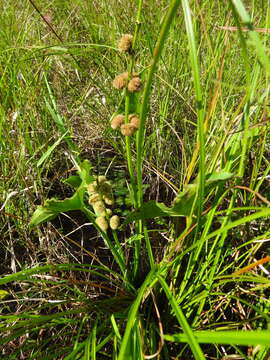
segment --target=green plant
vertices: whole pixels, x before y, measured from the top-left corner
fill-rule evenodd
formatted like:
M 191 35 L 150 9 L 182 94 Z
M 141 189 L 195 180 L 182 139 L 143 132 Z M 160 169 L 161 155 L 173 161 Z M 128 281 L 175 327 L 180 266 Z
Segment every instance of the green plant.
M 2 143 L 3 204 L 0 208 L 4 219 L 3 251 L 10 256 L 13 273 L 1 278 L 1 344 L 6 358 L 53 359 L 193 359 L 240 357 L 244 359 L 264 360 L 269 356 L 268 246 L 270 214 L 267 183 L 270 171 L 268 142 L 269 134 L 268 120 L 269 70 L 267 39 L 257 33 L 255 25 L 269 27 L 270 5 L 249 3 L 250 16 L 241 0 L 219 2 L 178 0 L 162 1 L 157 9 L 156 2 L 137 0 L 136 21 L 132 21 L 136 5 L 113 1 L 107 3 L 61 3 L 53 1 L 59 22 L 55 29 L 62 33 L 60 46 L 47 34 L 48 44 L 37 43 L 28 21 L 27 34 L 36 43 L 31 49 L 24 39 L 26 32 L 18 31 L 18 25 L 4 26 L 1 46 L 6 57 L 1 53 L 1 136 L 15 130 L 14 140 Z M 234 35 L 213 23 L 214 18 L 225 24 L 236 23 L 238 32 Z M 57 189 L 57 197 L 50 194 L 51 184 L 60 177 L 65 196 Z M 66 158 L 65 171 L 77 171 L 71 177 L 55 170 Z M 14 14 L 6 4 L 1 4 L 8 19 L 14 19 Z M 28 253 L 27 261 L 19 256 L 18 242 Z M 71 219 L 77 225 L 69 231 L 65 219 Z M 34 77 L 27 72 L 29 61 L 33 61 Z M 41 129 L 33 141 L 28 130 Z M 31 181 L 23 176 L 30 169 L 34 170 Z M 28 229 L 29 207 L 35 209 Z M 79 131 L 81 118 L 90 126 Z M 16 76 L 19 67 L 26 79 L 20 80 Z M 26 199 L 22 195 L 28 192 L 29 183 L 34 189 Z M 21 143 L 25 152 L 14 153 Z M 3 120 L 12 108 L 10 122 Z M 22 117 L 21 110 L 26 102 L 28 107 Z M 18 14 L 31 14 L 27 8 Z M 108 152 L 99 150 L 103 145 Z M 119 33 L 124 33 L 119 43 Z

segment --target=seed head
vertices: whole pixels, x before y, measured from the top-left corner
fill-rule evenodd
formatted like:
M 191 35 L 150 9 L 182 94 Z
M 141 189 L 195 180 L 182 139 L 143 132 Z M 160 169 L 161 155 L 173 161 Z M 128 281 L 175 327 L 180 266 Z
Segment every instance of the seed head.
M 92 182 L 92 183 L 88 185 L 88 193 L 92 193 L 96 192 L 97 188 L 97 182 L 96 181 Z
M 122 125 L 121 126 L 121 131 L 122 135 L 127 136 L 132 136 L 136 130 L 134 126 L 130 124 L 124 124 Z
M 106 214 L 106 208 L 104 203 L 101 199 L 100 201 L 97 201 L 92 204 L 94 210 L 96 214 L 96 215 L 101 216 L 105 216 Z
M 106 232 L 108 228 L 108 223 L 104 216 L 100 216 L 96 218 L 96 224 L 100 227 L 102 231 Z
M 138 129 L 140 124 L 140 120 L 138 116 L 135 114 L 130 114 L 128 117 L 129 120 L 131 125 L 135 128 Z
M 107 180 L 106 177 L 107 176 L 101 175 L 97 177 L 97 182 L 100 184 L 106 181 Z
M 116 130 L 116 129 L 120 128 L 120 127 L 124 122 L 124 117 L 125 119 L 124 115 L 120 114 L 118 115 L 117 115 L 112 119 L 111 124 L 112 129 Z
M 111 215 L 112 217 L 112 210 L 108 208 L 106 210 L 106 216 L 110 217 Z
M 128 90 L 131 92 L 136 92 L 140 91 L 142 87 L 142 83 L 139 77 L 134 77 L 129 81 L 128 86 Z
M 122 73 L 116 76 L 115 79 L 114 79 L 112 84 L 114 88 L 119 89 L 124 89 L 122 88 L 126 87 L 128 80 L 128 72 L 123 72 L 125 73 Z
M 129 34 L 124 34 L 121 38 L 118 44 L 118 49 L 123 52 L 129 52 L 132 46 L 133 36 Z
M 112 230 L 116 230 L 118 228 L 120 224 L 120 220 L 118 216 L 116 215 L 115 215 L 111 217 L 109 221 L 110 226 Z
M 114 204 L 114 200 L 112 194 L 106 194 L 108 195 L 104 195 L 103 198 L 104 201 L 106 205 L 112 206 Z
M 111 194 L 112 190 L 112 187 L 110 182 L 108 181 L 104 181 L 106 182 L 101 183 L 99 189 L 100 193 L 104 195 L 108 195 Z
M 93 193 L 89 196 L 89 200 L 88 201 L 90 205 L 92 205 L 97 202 L 102 200 L 100 195 L 97 193 Z

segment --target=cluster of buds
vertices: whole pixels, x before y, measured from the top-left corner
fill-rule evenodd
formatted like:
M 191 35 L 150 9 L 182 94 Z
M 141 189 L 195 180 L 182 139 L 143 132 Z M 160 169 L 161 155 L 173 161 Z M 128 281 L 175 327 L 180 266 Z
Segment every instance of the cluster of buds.
M 113 215 L 111 209 L 106 206 L 114 206 L 114 200 L 113 196 L 111 183 L 107 180 L 105 176 L 97 176 L 95 181 L 88 185 L 89 203 L 92 207 L 97 217 L 96 219 L 96 223 L 105 233 L 108 229 L 110 224 L 111 229 L 115 230 L 119 227 L 120 223 L 119 217 L 117 215 Z
M 122 135 L 127 136 L 132 136 L 138 129 L 140 124 L 140 120 L 138 116 L 135 114 L 129 114 L 128 118 L 129 122 L 124 124 L 125 116 L 121 114 L 118 114 L 112 119 L 111 124 L 112 129 L 116 130 L 120 129 Z

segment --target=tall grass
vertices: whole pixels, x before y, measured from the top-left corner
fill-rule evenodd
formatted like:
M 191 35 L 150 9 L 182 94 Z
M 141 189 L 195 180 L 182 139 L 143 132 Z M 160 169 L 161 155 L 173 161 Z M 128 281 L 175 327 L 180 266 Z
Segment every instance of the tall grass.
M 155 1 L 59 2 L 55 0 L 49 4 L 29 1 L 15 7 L 5 0 L 0 6 L 3 16 L 0 45 L 0 72 L 1 200 L 0 211 L 2 240 L 0 247 L 2 256 L 0 285 L 2 358 L 7 359 L 222 359 L 267 359 L 269 355 L 269 215 L 269 113 L 268 106 L 269 84 L 268 33 L 256 28 L 269 29 L 269 3 L 235 0 L 217 2 L 180 0 L 160 1 L 158 7 Z M 104 175 L 112 181 L 116 204 L 112 209 L 121 219 L 121 228 L 103 231 L 96 221 L 95 213 L 88 203 L 87 189 L 97 175 Z M 114 76 L 126 70 L 139 73 L 144 83 L 143 90 L 134 96 L 126 90 L 116 92 L 111 85 Z M 140 126 L 135 136 L 125 137 L 110 129 L 110 120 L 115 113 L 123 112 L 127 123 L 129 112 L 139 113 Z M 126 55 L 118 51 L 117 44 L 121 34 L 133 34 L 133 51 Z

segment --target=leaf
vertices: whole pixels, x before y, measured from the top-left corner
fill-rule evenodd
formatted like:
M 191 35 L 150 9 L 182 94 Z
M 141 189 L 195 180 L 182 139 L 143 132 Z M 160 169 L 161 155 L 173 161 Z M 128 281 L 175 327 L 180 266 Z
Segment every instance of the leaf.
M 52 220 L 60 213 L 74 210 L 78 210 L 82 208 L 82 200 L 81 198 L 83 195 L 82 191 L 77 191 L 71 198 L 67 198 L 63 200 L 54 199 L 49 199 L 45 201 L 44 205 L 38 206 L 33 215 L 30 222 L 30 226 L 36 226 L 46 221 Z
M 4 290 L 0 290 L 0 300 L 2 300 L 8 296 L 9 294 L 10 293 Z
M 90 175 L 92 167 L 92 166 L 88 160 L 84 160 L 80 165 L 80 170 L 79 168 L 78 173 L 82 181 L 85 185 L 87 185 L 94 181 L 94 177 Z
M 197 178 L 194 183 L 187 185 L 183 191 L 176 197 L 173 203 L 172 207 L 167 207 L 164 203 L 160 203 L 156 201 L 150 201 L 144 204 L 138 209 L 131 213 L 123 224 L 127 224 L 133 221 L 148 219 L 165 216 L 190 216 L 190 215 L 197 191 L 198 187 L 198 183 Z M 226 172 L 222 172 L 218 173 L 214 173 L 206 176 L 206 184 L 205 189 L 209 191 L 217 186 L 221 184 L 225 181 L 233 177 L 233 174 Z
M 76 175 L 73 175 L 67 178 L 68 179 L 63 180 L 63 183 L 70 185 L 71 187 L 75 189 L 79 188 L 80 184 L 81 186 L 82 181 L 80 177 Z
M 37 167 L 40 167 L 43 163 L 51 154 L 54 150 L 61 142 L 64 139 L 68 132 L 65 132 L 54 144 L 47 149 L 47 150 L 41 157 L 37 163 Z

